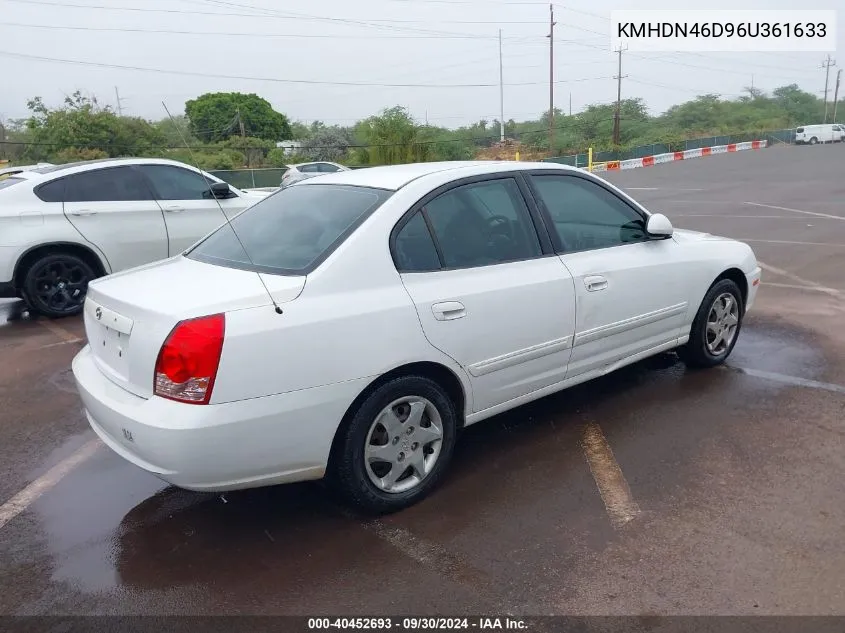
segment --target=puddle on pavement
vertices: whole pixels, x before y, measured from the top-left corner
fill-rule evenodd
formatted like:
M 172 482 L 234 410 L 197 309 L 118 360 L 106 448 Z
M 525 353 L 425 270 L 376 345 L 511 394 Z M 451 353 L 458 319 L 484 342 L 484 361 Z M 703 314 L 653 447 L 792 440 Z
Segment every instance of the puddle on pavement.
M 302 591 L 305 585 L 336 577 L 339 569 L 357 568 L 365 564 L 364 540 L 375 537 L 358 534 L 356 519 L 339 515 L 328 493 L 319 485 L 303 484 L 216 495 L 193 493 L 172 488 L 103 448 L 34 505 L 54 564 L 53 582 L 66 582 L 83 592 L 92 593 L 125 586 L 151 590 L 169 586 L 214 586 L 216 591 L 232 589 L 245 578 L 270 575 L 278 582 L 278 565 L 293 571 L 283 590 Z M 442 499 L 458 499 L 463 506 L 455 512 L 466 517 L 467 524 L 492 511 L 491 504 L 519 508 L 520 482 L 525 477 L 577 483 L 584 474 L 573 471 L 567 481 L 561 459 L 583 470 L 576 440 L 578 425 L 599 409 L 603 415 L 639 415 L 635 408 L 677 407 L 703 391 L 729 392 L 731 402 L 750 396 L 768 398 L 775 391 L 791 387 L 779 381 L 738 379 L 737 371 L 687 371 L 674 354 L 663 354 L 557 395 L 520 408 L 468 429 L 458 462 L 453 465 Z M 812 380 L 824 370 L 823 353 L 814 347 L 810 336 L 791 329 L 758 321 L 745 327 L 730 364 Z M 478 465 L 491 461 L 507 465 L 499 485 L 490 487 L 489 474 L 479 474 Z M 477 486 L 476 478 L 485 477 L 488 494 L 464 494 Z M 575 496 L 572 510 L 584 501 Z M 558 442 L 566 436 L 566 448 Z
M 0 299 L 0 327 L 5 326 L 24 317 L 27 313 L 23 302 L 17 299 Z

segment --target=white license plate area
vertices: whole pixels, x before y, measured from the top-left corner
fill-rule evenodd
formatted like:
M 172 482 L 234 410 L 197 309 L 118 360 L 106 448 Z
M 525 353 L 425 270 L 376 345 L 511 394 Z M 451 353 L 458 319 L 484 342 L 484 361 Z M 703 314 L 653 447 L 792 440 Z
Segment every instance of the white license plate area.
M 130 336 L 108 327 L 102 324 L 98 324 L 94 326 L 97 334 L 97 339 L 94 343 L 93 347 L 97 350 L 96 355 L 103 363 L 122 378 L 126 379 L 128 371 L 128 349 Z

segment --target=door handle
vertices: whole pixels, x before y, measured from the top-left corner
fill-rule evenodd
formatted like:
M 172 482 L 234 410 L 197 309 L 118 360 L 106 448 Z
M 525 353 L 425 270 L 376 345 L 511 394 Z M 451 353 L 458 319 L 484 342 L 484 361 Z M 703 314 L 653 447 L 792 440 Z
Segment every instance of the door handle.
M 184 211 L 184 207 L 177 205 L 165 205 L 163 209 L 167 212 L 176 213 L 183 211 Z
M 603 290 L 608 287 L 608 283 L 607 279 L 603 276 L 599 275 L 594 275 L 592 276 L 588 276 L 584 278 L 584 283 L 586 288 L 588 292 L 593 292 Z
M 88 209 L 81 209 L 69 212 L 71 216 L 81 217 L 94 215 L 98 212 Z
M 466 316 L 466 312 L 465 307 L 462 303 L 454 301 L 449 301 L 432 304 L 432 311 L 436 320 L 444 321 L 458 319 Z

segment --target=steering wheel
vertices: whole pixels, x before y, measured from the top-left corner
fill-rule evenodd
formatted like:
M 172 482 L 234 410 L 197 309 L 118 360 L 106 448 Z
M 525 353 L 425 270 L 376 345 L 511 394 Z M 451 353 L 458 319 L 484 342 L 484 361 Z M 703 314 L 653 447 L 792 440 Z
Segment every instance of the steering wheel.
M 513 229 L 510 219 L 502 215 L 493 215 L 487 218 L 488 231 L 491 236 L 497 234 L 503 235 L 509 239 L 514 240 Z

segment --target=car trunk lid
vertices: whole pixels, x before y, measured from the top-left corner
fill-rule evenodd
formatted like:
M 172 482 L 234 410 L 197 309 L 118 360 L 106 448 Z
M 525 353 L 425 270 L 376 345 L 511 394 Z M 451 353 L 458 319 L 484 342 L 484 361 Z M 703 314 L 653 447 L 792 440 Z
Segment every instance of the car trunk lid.
M 164 341 L 178 322 L 185 319 L 243 309 L 273 305 L 269 295 L 279 304 L 294 300 L 304 288 L 305 276 L 261 275 L 257 273 L 200 262 L 180 256 L 95 280 L 89 286 L 84 313 L 86 334 L 95 360 L 100 369 L 112 382 L 141 397 L 150 397 L 153 392 L 154 370 L 158 353 Z

